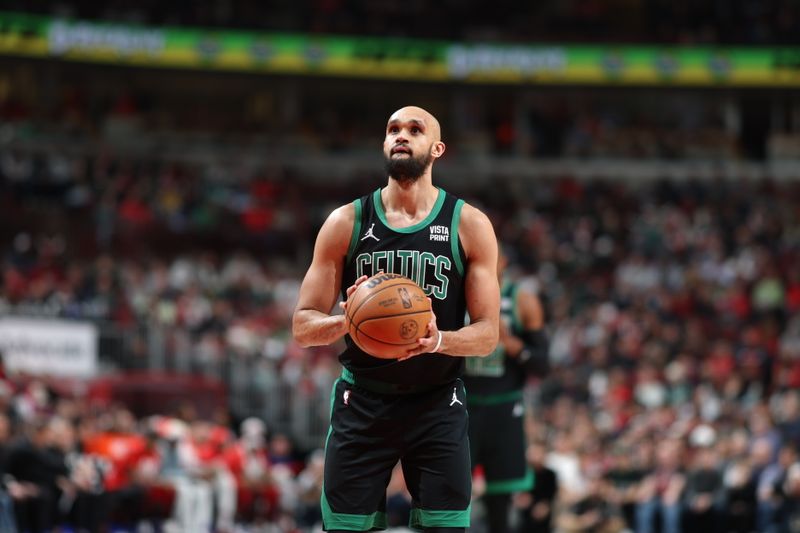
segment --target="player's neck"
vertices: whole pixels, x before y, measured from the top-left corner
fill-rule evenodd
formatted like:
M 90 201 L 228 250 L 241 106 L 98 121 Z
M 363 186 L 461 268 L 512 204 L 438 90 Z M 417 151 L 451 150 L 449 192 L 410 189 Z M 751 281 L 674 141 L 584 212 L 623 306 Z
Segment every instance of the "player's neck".
M 384 208 L 387 212 L 398 212 L 414 218 L 419 217 L 420 214 L 427 215 L 433 207 L 439 195 L 439 190 L 432 185 L 430 173 L 427 173 L 412 183 L 403 183 L 393 179 L 389 179 L 389 183 L 381 192 L 381 197 Z

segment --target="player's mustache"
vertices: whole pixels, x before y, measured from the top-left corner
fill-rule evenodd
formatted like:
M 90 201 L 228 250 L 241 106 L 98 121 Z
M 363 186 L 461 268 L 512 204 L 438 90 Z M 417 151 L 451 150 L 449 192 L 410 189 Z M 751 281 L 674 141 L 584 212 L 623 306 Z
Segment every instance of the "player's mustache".
M 392 154 L 400 152 L 401 153 L 405 153 L 412 154 L 412 151 L 410 147 L 405 143 L 396 143 L 390 152 Z

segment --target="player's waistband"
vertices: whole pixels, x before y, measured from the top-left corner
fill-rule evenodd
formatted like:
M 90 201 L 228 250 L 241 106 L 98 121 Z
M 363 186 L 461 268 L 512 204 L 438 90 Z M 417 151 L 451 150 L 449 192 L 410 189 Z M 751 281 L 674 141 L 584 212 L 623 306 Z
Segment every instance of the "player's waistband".
M 343 367 L 341 375 L 342 380 L 353 385 L 378 394 L 409 394 L 427 392 L 445 386 L 441 384 L 436 385 L 430 384 L 400 384 L 390 383 L 358 376 L 348 369 Z

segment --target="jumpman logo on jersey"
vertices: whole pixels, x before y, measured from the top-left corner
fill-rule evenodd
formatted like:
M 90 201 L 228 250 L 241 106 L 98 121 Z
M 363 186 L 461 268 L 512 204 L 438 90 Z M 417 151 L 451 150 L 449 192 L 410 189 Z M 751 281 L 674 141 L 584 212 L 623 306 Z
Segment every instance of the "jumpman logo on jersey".
M 453 395 L 450 404 L 448 405 L 452 407 L 452 406 L 457 403 L 463 406 L 463 403 L 457 398 L 456 387 L 454 387 L 453 391 Z
M 381 240 L 376 236 L 375 236 L 373 232 L 374 226 L 375 224 L 373 223 L 361 239 L 362 242 L 368 238 L 372 238 L 377 241 Z

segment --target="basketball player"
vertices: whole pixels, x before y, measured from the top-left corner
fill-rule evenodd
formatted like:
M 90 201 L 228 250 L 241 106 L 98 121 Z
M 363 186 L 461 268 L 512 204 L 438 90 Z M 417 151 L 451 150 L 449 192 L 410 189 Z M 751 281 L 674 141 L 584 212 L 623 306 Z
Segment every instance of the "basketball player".
M 322 508 L 325 531 L 364 531 L 385 528 L 385 490 L 398 459 L 413 501 L 409 527 L 432 532 L 463 532 L 469 525 L 471 482 L 465 390 L 459 377 L 465 356 L 488 355 L 497 345 L 499 328 L 499 286 L 497 276 L 497 243 L 491 223 L 483 213 L 432 184 L 432 165 L 445 151 L 437 118 L 419 107 L 405 107 L 390 115 L 383 144 L 388 180 L 386 186 L 333 211 L 319 231 L 310 268 L 302 284 L 293 320 L 293 337 L 303 346 L 331 344 L 348 332 L 344 316 L 331 313 L 342 288 L 344 300 L 369 276 L 382 271 L 406 275 L 421 285 L 431 300 L 433 317 L 418 345 L 394 361 L 367 356 L 346 336 L 346 348 L 339 358 L 344 368 L 332 391 L 331 426 L 327 442 Z M 464 326 L 465 309 L 470 315 L 470 325 Z
M 523 388 L 529 375 L 546 373 L 548 365 L 548 344 L 544 333 L 542 305 L 537 295 L 523 288 L 516 282 L 506 279 L 502 284 L 501 303 L 500 341 L 494 352 L 485 358 L 471 358 L 466 361 L 465 384 L 469 392 L 468 405 L 470 415 L 469 434 L 473 466 L 482 465 L 486 481 L 484 500 L 490 533 L 504 533 L 510 531 L 509 518 L 511 495 L 516 492 L 527 491 L 533 488 L 533 474 L 527 467 L 524 427 Z M 501 283 L 508 263 L 508 257 L 501 247 L 499 254 L 498 273 Z

